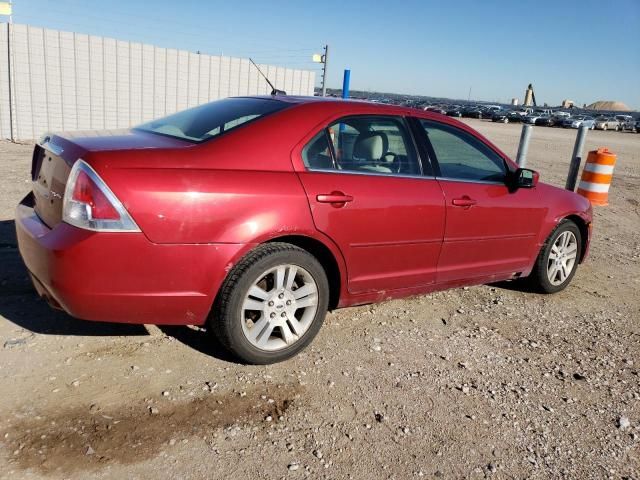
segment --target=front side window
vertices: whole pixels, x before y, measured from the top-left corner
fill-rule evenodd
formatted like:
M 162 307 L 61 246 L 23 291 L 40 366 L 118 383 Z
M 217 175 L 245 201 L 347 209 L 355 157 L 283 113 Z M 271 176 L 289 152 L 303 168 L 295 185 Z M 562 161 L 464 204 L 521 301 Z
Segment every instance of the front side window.
M 381 116 L 355 116 L 341 119 L 331 125 L 313 138 L 303 150 L 303 159 L 307 168 L 338 170 L 349 172 L 406 175 L 420 175 L 421 173 L 417 157 L 408 131 L 402 118 Z M 333 156 L 328 158 L 327 153 Z
M 503 159 L 495 152 L 475 137 L 459 129 L 440 123 L 424 120 L 420 122 L 434 151 L 437 162 L 440 168 L 440 176 L 444 178 L 478 181 L 504 182 L 507 172 L 507 168 Z
M 198 143 L 208 140 L 261 117 L 286 108 L 289 104 L 278 100 L 249 98 L 227 98 L 202 105 L 170 115 L 166 117 L 140 125 L 136 129 Z

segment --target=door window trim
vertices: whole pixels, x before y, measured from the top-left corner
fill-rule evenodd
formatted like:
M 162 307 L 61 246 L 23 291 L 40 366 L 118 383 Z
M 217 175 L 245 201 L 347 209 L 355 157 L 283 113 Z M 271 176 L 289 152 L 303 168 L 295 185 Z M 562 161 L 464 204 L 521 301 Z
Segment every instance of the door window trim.
M 425 180 L 436 180 L 436 177 L 416 174 L 413 175 L 409 174 L 381 173 L 376 172 L 360 171 L 334 170 L 309 168 L 305 166 L 305 170 L 309 172 L 318 173 L 331 174 L 348 175 L 371 176 L 390 178 L 401 178 Z
M 508 178 L 511 173 L 513 173 L 509 163 L 502 155 L 489 145 L 470 133 L 451 124 L 440 122 L 430 119 L 415 117 L 411 117 L 416 127 L 416 136 L 424 143 L 424 147 L 435 173 L 435 178 L 442 181 L 496 185 L 502 185 L 507 186 Z M 442 125 L 463 133 L 472 137 L 492 152 L 501 159 L 505 168 L 505 178 L 503 181 L 491 180 L 480 180 L 441 176 L 442 174 L 435 150 L 422 124 L 422 120 L 438 125 Z
M 310 168 L 303 160 L 303 165 L 306 171 L 318 173 L 357 175 L 417 179 L 436 179 L 433 170 L 429 162 L 429 173 L 425 173 L 425 167 L 424 154 L 421 154 L 422 149 L 419 147 L 419 143 L 415 137 L 412 124 L 410 117 L 401 115 L 375 114 L 368 113 L 366 114 L 360 114 L 346 115 L 333 120 L 322 128 L 325 133 L 325 137 L 328 144 L 333 166 L 333 169 Z M 329 126 L 339 123 L 348 118 L 373 118 L 392 119 L 400 122 L 407 136 L 408 147 L 413 149 L 420 173 L 416 174 L 382 173 L 367 171 L 354 171 L 337 169 L 337 157 L 334 145 L 329 132 Z M 309 141 L 310 141 L 318 134 L 316 132 Z

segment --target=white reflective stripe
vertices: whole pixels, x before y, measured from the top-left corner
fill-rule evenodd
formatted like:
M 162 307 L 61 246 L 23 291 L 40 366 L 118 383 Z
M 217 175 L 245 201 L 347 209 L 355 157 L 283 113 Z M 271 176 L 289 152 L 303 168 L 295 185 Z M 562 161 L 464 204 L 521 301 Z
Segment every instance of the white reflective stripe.
M 603 184 L 581 181 L 580 182 L 578 188 L 588 191 L 596 193 L 607 193 L 609 189 L 610 184 Z
M 614 166 L 610 165 L 601 165 L 593 163 L 587 163 L 584 168 L 584 170 L 589 172 L 601 174 L 612 174 L 614 170 Z

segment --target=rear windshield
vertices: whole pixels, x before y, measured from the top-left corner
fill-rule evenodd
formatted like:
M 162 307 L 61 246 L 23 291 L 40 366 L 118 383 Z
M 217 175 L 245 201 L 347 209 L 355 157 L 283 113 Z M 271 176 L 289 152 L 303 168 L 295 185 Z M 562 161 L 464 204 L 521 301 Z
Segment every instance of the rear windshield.
M 289 104 L 277 100 L 254 98 L 227 98 L 202 105 L 170 115 L 166 117 L 140 125 L 136 129 L 198 143 L 208 140 L 247 123 L 269 114 L 286 108 Z

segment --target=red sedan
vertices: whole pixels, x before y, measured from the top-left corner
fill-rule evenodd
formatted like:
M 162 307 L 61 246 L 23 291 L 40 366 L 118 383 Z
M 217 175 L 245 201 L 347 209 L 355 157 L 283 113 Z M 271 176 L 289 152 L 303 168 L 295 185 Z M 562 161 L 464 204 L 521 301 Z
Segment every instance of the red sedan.
M 538 182 L 538 173 L 517 167 L 504 153 L 468 126 L 445 116 L 406 108 L 360 102 L 279 96 L 225 99 L 193 108 L 121 133 L 73 137 L 62 135 L 46 137 L 35 147 L 32 166 L 33 190 L 17 207 L 16 224 L 20 251 L 38 292 L 53 305 L 80 319 L 136 323 L 205 325 L 238 359 L 250 363 L 270 363 L 289 358 L 306 346 L 317 333 L 328 310 L 461 286 L 527 277 L 541 291 L 550 293 L 565 289 L 588 252 L 592 217 L 590 202 L 576 194 Z

